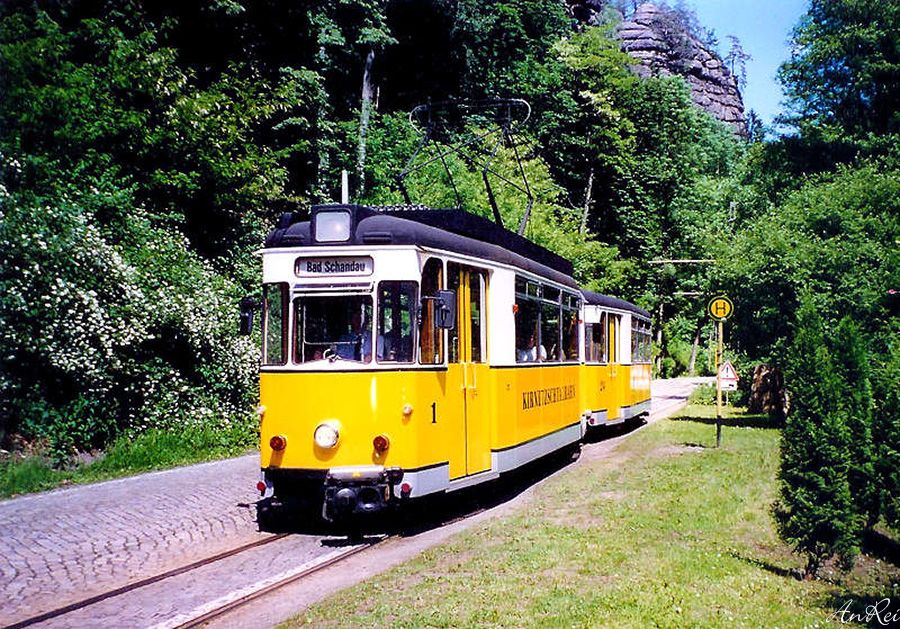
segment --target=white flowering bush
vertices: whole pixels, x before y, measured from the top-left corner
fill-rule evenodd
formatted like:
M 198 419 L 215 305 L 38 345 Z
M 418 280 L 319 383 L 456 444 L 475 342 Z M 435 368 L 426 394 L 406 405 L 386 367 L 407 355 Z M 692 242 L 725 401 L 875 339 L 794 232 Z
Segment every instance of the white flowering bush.
M 252 342 L 237 335 L 237 302 L 259 278 L 250 252 L 263 240 L 259 225 L 271 199 L 286 199 L 287 164 L 308 164 L 313 145 L 306 135 L 317 108 L 320 76 L 302 69 L 265 72 L 241 50 L 211 67 L 186 64 L 171 35 L 179 28 L 177 15 L 162 13 L 136 5 L 121 11 L 63 2 L 60 6 L 23 5 L 0 11 L 0 292 L 0 446 L 9 432 L 47 441 L 58 458 L 148 430 L 223 429 L 219 434 L 253 434 L 257 354 Z
M 4 186 L 0 191 L 0 383 L 0 429 L 48 439 L 55 454 L 63 457 L 74 450 L 102 446 L 118 435 L 131 434 L 151 428 L 226 427 L 238 422 L 251 426 L 257 352 L 252 342 L 237 335 L 237 301 L 244 291 L 192 251 L 186 239 L 176 229 L 154 226 L 145 209 L 135 205 L 132 192 L 101 182 L 85 191 L 44 198 L 24 191 L 10 192 L 8 183 L 22 176 L 22 164 L 16 159 L 0 156 Z

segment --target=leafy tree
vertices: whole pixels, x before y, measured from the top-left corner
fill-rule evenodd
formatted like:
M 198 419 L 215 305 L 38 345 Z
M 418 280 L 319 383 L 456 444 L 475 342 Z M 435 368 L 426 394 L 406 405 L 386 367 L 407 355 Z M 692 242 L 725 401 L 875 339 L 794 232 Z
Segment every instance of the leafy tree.
M 537 117 L 548 108 L 545 104 L 553 101 L 555 76 L 547 65 L 553 45 L 570 31 L 570 23 L 562 4 L 553 0 L 460 0 L 457 4 L 453 38 L 463 55 L 464 73 L 461 92 L 466 98 L 477 99 L 500 97 L 523 98 L 531 103 Z
M 871 161 L 856 168 L 844 167 L 834 174 L 810 178 L 779 206 L 749 205 L 757 214 L 737 217 L 743 224 L 731 240 L 719 242 L 717 281 L 729 294 L 740 295 L 744 307 L 736 309 L 733 341 L 736 348 L 755 360 L 781 360 L 792 333 L 787 322 L 792 321 L 802 294 L 807 291 L 826 321 L 834 325 L 846 314 L 860 321 L 870 321 L 887 315 L 885 296 L 896 276 L 896 246 L 893 241 L 900 233 L 897 210 L 898 180 L 896 173 L 886 162 Z
M 0 432 L 17 430 L 46 439 L 61 459 L 74 450 L 101 446 L 118 434 L 195 422 L 211 426 L 248 422 L 253 392 L 253 346 L 234 335 L 233 302 L 243 291 L 238 284 L 253 275 L 249 253 L 260 238 L 259 224 L 267 198 L 283 196 L 282 151 L 258 141 L 296 114 L 297 96 L 315 81 L 302 73 L 286 73 L 275 83 L 255 78 L 239 63 L 200 83 L 192 69 L 179 66 L 177 50 L 160 45 L 156 33 L 138 18 L 114 10 L 102 18 L 80 15 L 81 5 L 63 3 L 44 13 L 31 6 L 3 16 L 0 28 L 4 97 L 0 103 L 0 249 L 2 260 L 0 317 L 5 331 L 0 339 L 0 377 L 5 394 L 0 402 Z
M 876 524 L 880 515 L 878 483 L 875 470 L 875 444 L 873 440 L 873 412 L 875 407 L 870 372 L 871 355 L 859 324 L 848 316 L 840 321 L 833 341 L 835 368 L 841 383 L 842 398 L 841 403 L 847 428 L 849 457 L 848 480 L 855 507 L 870 528 Z
M 728 37 L 730 44 L 729 50 L 724 59 L 724 61 L 728 67 L 732 76 L 736 78 L 738 86 L 742 88 L 746 87 L 747 82 L 746 69 L 746 63 L 752 59 L 752 56 L 745 52 L 739 40 L 736 36 L 730 35 Z
M 246 425 L 250 418 L 256 352 L 246 339 L 234 336 L 233 304 L 242 291 L 234 282 L 217 274 L 210 264 L 191 252 L 187 240 L 176 232 L 155 228 L 149 211 L 138 206 L 131 191 L 120 189 L 114 177 L 104 180 L 87 180 L 88 192 L 71 185 L 48 197 L 5 189 L 0 196 L 0 250 L 3 258 L 0 349 L 0 384 L 6 393 L 0 403 L 0 429 L 48 439 L 53 453 L 62 460 L 76 450 L 100 447 L 116 436 L 150 428 L 172 429 L 186 424 L 207 426 Z M 6 182 L 28 166 L 15 158 L 5 158 L 2 171 Z
M 793 51 L 790 60 L 782 66 L 779 76 L 786 89 L 787 100 L 793 111 L 790 120 L 805 129 L 815 127 L 833 138 L 845 133 L 858 138 L 870 133 L 890 133 L 900 130 L 900 9 L 896 2 L 881 2 L 874 0 L 811 0 L 809 9 L 793 32 Z

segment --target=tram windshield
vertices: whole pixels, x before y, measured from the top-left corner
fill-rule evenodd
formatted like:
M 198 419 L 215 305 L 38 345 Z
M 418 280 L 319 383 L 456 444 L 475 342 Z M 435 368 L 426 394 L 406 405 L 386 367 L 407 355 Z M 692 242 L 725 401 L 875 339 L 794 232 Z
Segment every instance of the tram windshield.
M 335 363 L 346 361 L 363 364 L 377 363 L 412 363 L 415 359 L 415 326 L 417 319 L 417 283 L 412 281 L 384 281 L 379 283 L 377 292 L 377 316 L 373 317 L 373 297 L 369 295 L 304 295 L 294 299 L 294 363 L 304 363 L 325 360 Z
M 369 363 L 373 356 L 372 311 L 372 298 L 368 296 L 343 295 L 339 296 L 305 296 L 295 299 L 295 361 L 302 363 L 327 359 L 336 361 L 341 360 Z

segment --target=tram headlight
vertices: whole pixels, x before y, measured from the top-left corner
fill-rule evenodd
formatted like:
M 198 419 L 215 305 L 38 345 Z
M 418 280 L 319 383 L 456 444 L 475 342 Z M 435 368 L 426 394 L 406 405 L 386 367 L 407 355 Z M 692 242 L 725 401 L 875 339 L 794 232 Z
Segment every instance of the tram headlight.
M 336 422 L 328 421 L 318 425 L 315 430 L 313 435 L 315 444 L 319 447 L 325 449 L 332 449 L 336 447 L 339 441 L 340 435 L 340 425 Z

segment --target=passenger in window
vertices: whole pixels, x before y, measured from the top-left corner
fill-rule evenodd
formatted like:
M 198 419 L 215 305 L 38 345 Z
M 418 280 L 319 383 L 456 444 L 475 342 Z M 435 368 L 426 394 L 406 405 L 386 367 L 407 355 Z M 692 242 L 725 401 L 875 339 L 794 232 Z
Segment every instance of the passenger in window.
M 547 358 L 547 354 L 545 348 L 536 344 L 535 334 L 531 333 L 526 342 L 524 348 L 518 350 L 517 359 L 518 362 L 537 362 L 539 358 L 544 362 Z

